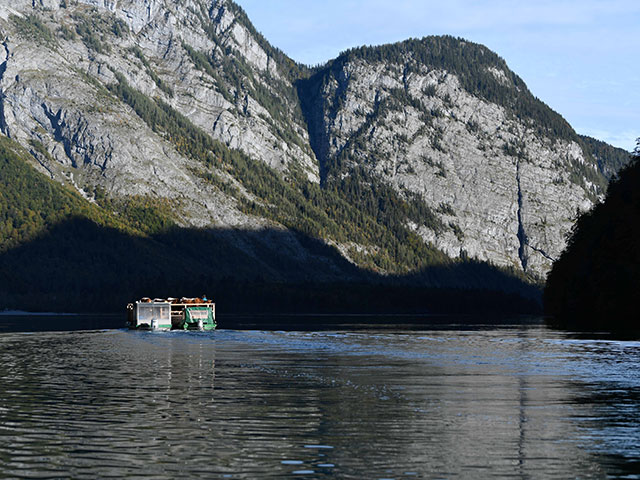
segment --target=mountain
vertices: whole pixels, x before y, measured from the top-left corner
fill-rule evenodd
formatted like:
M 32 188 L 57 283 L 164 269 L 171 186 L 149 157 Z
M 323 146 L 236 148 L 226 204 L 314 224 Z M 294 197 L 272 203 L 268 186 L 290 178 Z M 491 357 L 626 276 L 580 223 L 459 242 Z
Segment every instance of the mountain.
M 640 233 L 640 151 L 636 150 L 635 160 L 621 172 L 619 178 L 612 182 L 605 201 L 580 217 L 572 230 L 568 246 L 550 272 L 545 292 L 545 308 L 549 314 L 554 316 L 557 323 L 581 329 L 588 328 L 638 332 L 637 300 L 640 287 L 640 250 L 637 245 Z
M 560 116 L 534 97 L 501 58 L 484 47 L 453 37 L 430 37 L 392 45 L 354 49 L 315 70 L 292 61 L 257 32 L 241 8 L 229 0 L 118 0 L 0 0 L 0 132 L 23 149 L 21 168 L 34 168 L 77 196 L 109 222 L 87 214 L 80 224 L 72 223 L 71 234 L 84 227 L 96 237 L 105 227 L 125 244 L 133 237 L 138 257 L 170 262 L 187 254 L 190 278 L 223 278 L 271 283 L 392 283 L 440 288 L 490 289 L 529 293 L 527 283 L 541 280 L 560 253 L 577 210 L 586 211 L 605 194 L 607 180 L 618 168 L 617 152 L 579 137 Z M 6 275 L 14 275 L 13 253 L 39 259 L 42 238 L 54 252 L 71 217 L 46 216 L 47 222 L 35 222 L 28 216 L 12 221 L 14 241 L 3 241 Z M 206 261 L 198 263 L 187 237 L 197 245 Z M 156 271 L 141 269 L 158 284 L 167 284 Z M 116 257 L 105 265 L 132 263 L 132 256 Z M 80 255 L 72 271 L 80 269 L 84 258 Z
M 564 119 L 531 94 L 522 80 L 508 68 L 503 60 L 483 46 L 451 37 L 427 37 L 379 47 L 363 47 L 346 52 L 304 83 L 304 98 L 310 125 L 311 140 L 325 180 L 331 184 L 355 172 L 364 173 L 385 183 L 402 195 L 418 197 L 437 215 L 437 223 L 413 222 L 411 226 L 421 237 L 453 257 L 466 255 L 500 265 L 509 265 L 543 277 L 564 247 L 564 238 L 578 210 L 588 210 L 604 193 L 609 176 L 620 164 L 608 165 L 606 160 L 619 151 L 600 148 L 598 162 L 591 150 L 599 146 L 578 136 Z

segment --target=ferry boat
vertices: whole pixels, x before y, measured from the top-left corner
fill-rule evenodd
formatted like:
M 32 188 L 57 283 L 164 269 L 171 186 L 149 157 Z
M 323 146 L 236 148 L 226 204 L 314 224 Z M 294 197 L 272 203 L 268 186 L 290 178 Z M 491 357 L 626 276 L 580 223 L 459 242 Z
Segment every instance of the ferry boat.
M 171 330 L 189 330 L 210 331 L 215 329 L 217 325 L 215 317 L 215 303 L 203 298 L 184 298 L 151 299 L 146 297 L 127 305 L 127 326 L 132 329 Z

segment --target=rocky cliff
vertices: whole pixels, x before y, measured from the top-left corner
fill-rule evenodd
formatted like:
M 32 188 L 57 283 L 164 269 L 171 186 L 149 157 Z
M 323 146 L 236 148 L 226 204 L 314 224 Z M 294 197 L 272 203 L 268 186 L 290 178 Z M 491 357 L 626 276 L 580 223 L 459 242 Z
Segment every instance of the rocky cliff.
M 511 265 L 527 272 L 543 276 L 564 248 L 566 234 L 575 219 L 577 210 L 587 211 L 603 193 L 606 185 L 601 168 L 581 139 L 562 118 L 533 96 L 522 82 L 499 57 L 482 46 L 450 37 L 430 37 L 392 45 L 356 49 L 345 53 L 305 83 L 305 91 L 313 144 L 324 176 L 328 181 L 362 168 L 400 192 L 417 194 L 439 217 L 440 221 L 435 227 L 416 222 L 412 226 L 425 241 L 431 242 L 452 257 L 469 256 L 502 265 Z
M 534 97 L 500 58 L 482 46 L 447 37 L 428 38 L 385 47 L 353 50 L 315 71 L 295 63 L 256 32 L 242 10 L 230 0 L 17 0 L 0 0 L 0 131 L 30 151 L 38 168 L 55 180 L 74 187 L 88 201 L 120 213 L 131 199 L 162 199 L 170 208 L 172 221 L 184 227 L 215 227 L 249 232 L 267 228 L 283 232 L 284 241 L 300 259 L 309 254 L 292 232 L 301 232 L 334 247 L 351 262 L 384 274 L 416 271 L 454 259 L 486 261 L 540 278 L 564 248 L 564 238 L 578 210 L 586 210 L 603 195 L 606 184 L 603 168 L 567 123 Z
M 72 183 L 89 198 L 96 187 L 104 188 L 112 195 L 142 194 L 174 199 L 182 207 L 184 222 L 197 225 L 261 223 L 248 220 L 234 210 L 232 202 L 203 183 L 193 171 L 196 167 L 160 136 L 154 134 L 128 106 L 114 99 L 105 86 L 115 82 L 115 73 L 123 74 L 130 85 L 148 96 L 162 99 L 211 136 L 260 160 L 277 170 L 285 170 L 293 163 L 300 166 L 312 181 L 318 177 L 316 163 L 307 145 L 306 133 L 292 84 L 286 80 L 287 72 L 278 64 L 273 51 L 269 56 L 234 11 L 233 4 L 222 2 L 188 2 L 184 5 L 166 1 L 43 2 L 36 8 L 29 2 L 8 2 L 1 7 L 3 45 L 1 126 L 4 133 L 31 149 L 46 170 L 55 178 Z

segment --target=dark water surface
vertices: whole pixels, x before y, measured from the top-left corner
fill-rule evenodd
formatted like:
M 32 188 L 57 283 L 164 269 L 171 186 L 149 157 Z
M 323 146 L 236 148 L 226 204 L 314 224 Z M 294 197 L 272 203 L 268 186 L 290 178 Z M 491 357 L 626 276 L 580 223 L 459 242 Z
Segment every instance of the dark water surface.
M 0 477 L 21 478 L 353 478 L 357 479 L 452 478 L 638 478 L 640 453 L 640 343 L 608 340 L 585 340 L 535 324 L 515 326 L 448 326 L 441 323 L 436 327 L 401 329 L 378 325 L 355 330 L 333 329 L 315 332 L 240 330 L 219 330 L 211 333 L 181 332 L 154 333 L 119 330 L 24 333 L 0 333 Z

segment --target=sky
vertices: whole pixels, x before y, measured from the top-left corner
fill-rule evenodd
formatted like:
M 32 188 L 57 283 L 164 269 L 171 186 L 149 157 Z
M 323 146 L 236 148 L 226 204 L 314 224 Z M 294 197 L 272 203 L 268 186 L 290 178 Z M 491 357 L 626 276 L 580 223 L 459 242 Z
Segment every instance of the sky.
M 640 0 L 393 0 L 235 0 L 243 8 L 256 28 L 274 45 L 298 62 L 313 65 L 324 63 L 348 48 L 364 45 L 378 45 L 431 35 L 448 34 L 485 45 L 505 59 L 510 68 L 526 82 L 531 92 L 564 117 L 578 133 L 594 137 L 630 151 L 636 146 L 636 140 L 640 135 Z

